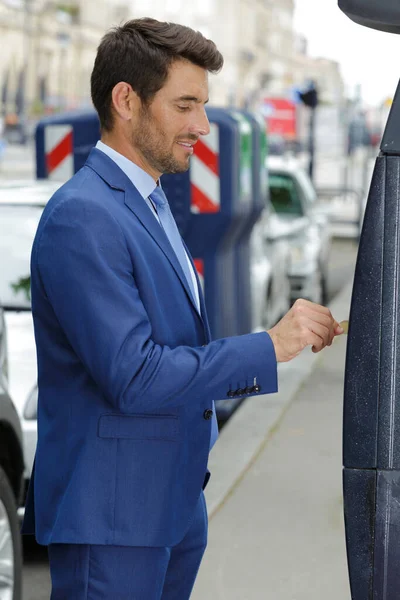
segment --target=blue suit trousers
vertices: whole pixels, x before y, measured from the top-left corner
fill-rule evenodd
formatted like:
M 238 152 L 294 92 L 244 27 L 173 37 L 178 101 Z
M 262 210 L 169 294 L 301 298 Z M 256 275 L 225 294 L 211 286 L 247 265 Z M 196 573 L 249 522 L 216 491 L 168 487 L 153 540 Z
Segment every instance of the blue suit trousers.
M 188 600 L 207 544 L 207 532 L 208 524 L 205 500 L 202 491 L 190 527 L 182 541 L 174 547 L 135 547 L 102 545 L 50 544 L 48 548 L 52 587 L 51 600 Z

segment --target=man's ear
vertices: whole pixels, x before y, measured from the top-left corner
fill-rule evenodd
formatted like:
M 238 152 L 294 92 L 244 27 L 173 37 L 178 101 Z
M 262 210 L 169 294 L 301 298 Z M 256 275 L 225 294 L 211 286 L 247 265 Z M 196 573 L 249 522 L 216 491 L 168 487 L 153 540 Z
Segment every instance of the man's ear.
M 132 88 L 131 85 L 125 82 L 120 82 L 115 85 L 112 91 L 112 105 L 117 117 L 121 118 L 124 121 L 130 121 L 137 112 L 140 103 L 140 99 L 136 93 Z

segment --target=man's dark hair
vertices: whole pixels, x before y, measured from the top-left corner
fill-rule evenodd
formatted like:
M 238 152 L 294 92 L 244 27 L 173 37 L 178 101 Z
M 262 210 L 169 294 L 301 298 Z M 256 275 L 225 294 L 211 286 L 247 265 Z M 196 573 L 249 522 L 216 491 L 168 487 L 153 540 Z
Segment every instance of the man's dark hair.
M 98 48 L 91 79 L 91 93 L 93 103 L 98 113 L 102 130 L 112 130 L 113 118 L 111 106 L 112 91 L 116 84 L 122 81 L 129 83 L 145 105 L 148 105 L 157 92 L 163 87 L 168 76 L 169 68 L 174 61 L 185 59 L 213 73 L 217 73 L 223 66 L 223 59 L 214 42 L 205 38 L 202 34 L 182 25 L 159 21 L 149 18 L 142 18 L 132 20 L 107 32 Z

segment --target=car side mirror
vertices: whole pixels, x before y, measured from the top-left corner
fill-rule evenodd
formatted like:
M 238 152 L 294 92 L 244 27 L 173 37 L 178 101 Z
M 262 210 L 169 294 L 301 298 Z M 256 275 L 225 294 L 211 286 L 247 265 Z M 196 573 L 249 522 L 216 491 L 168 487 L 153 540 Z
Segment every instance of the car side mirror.
M 361 25 L 378 30 L 396 34 L 400 34 L 400 3 L 396 0 L 339 0 L 338 3 L 340 9 L 353 21 Z

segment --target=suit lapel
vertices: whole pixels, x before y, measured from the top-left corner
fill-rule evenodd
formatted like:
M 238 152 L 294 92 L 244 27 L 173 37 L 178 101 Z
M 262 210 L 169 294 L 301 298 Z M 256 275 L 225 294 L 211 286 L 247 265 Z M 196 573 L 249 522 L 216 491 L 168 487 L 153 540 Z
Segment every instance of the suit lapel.
M 170 262 L 181 282 L 191 302 L 197 313 L 199 313 L 185 275 L 178 259 L 164 231 L 144 200 L 136 190 L 132 186 L 133 190 L 125 190 L 125 205 L 133 212 L 156 242 Z
M 164 231 L 155 217 L 147 204 L 128 177 L 112 159 L 98 149 L 94 148 L 91 152 L 87 161 L 86 165 L 95 170 L 98 175 L 112 187 L 125 192 L 125 205 L 133 212 L 156 242 L 173 267 L 185 290 L 189 299 L 193 306 L 201 321 L 202 320 L 193 297 L 188 283 L 179 261 Z

